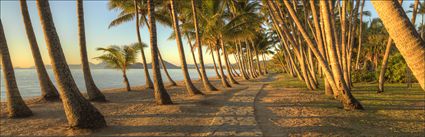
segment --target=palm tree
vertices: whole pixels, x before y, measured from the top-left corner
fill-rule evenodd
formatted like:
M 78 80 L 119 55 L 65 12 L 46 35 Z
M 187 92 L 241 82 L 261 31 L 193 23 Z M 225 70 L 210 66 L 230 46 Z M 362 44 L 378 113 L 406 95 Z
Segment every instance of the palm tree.
M 388 38 L 386 48 L 382 61 L 381 70 L 379 74 L 378 81 L 378 89 L 377 93 L 381 93 L 384 92 L 384 88 L 385 78 L 384 76 L 386 71 L 387 66 L 389 57 L 390 56 L 391 48 L 393 41 L 389 36 Z M 402 5 L 402 3 L 399 4 Z M 403 2 L 402 0 L 401 2 Z
M 82 66 L 87 93 L 89 100 L 93 101 L 97 101 L 104 102 L 106 101 L 105 97 L 100 91 L 97 86 L 96 86 L 91 74 L 90 69 L 86 47 L 85 29 L 84 20 L 83 0 L 77 0 L 77 9 L 79 36 L 79 41 L 81 57 Z
M 174 0 L 170 0 L 171 10 L 173 21 L 173 25 L 174 31 L 176 36 L 175 36 L 180 58 L 181 64 L 181 68 L 182 70 L 185 83 L 188 94 L 191 95 L 204 94 L 198 90 L 193 84 L 190 78 L 188 71 L 185 57 L 184 53 L 184 49 L 182 43 L 180 30 L 179 25 L 179 21 L 177 18 L 177 16 Z
M 358 64 L 359 62 L 360 54 L 362 43 L 362 39 L 363 33 L 362 35 L 363 29 L 363 15 L 364 11 L 363 11 L 365 3 L 365 0 L 363 0 L 361 1 L 360 16 L 360 24 L 359 31 L 358 42 L 359 40 L 358 45 L 358 47 L 356 60 L 355 69 L 358 70 L 359 68 L 359 64 Z
M 19 118 L 32 116 L 33 114 L 32 112 L 25 103 L 20 94 L 16 81 L 13 67 L 9 53 L 5 35 L 2 23 L 0 18 L 0 51 L 1 67 L 3 70 L 4 79 L 6 88 L 7 102 L 8 115 L 12 118 Z
M 148 12 L 148 17 L 149 19 L 148 24 L 150 24 L 150 30 L 149 28 L 150 36 L 150 44 L 151 50 L 152 64 L 152 68 L 154 79 L 153 83 L 154 87 L 154 92 L 156 103 L 161 105 L 172 104 L 172 101 L 165 88 L 162 80 L 159 65 L 158 53 L 156 25 L 155 22 L 155 16 L 152 15 L 155 13 L 155 5 L 153 1 L 154 0 L 147 0 Z
M 166 66 L 163 59 L 160 51 L 158 49 L 158 53 L 159 59 L 161 63 L 163 69 L 170 84 L 170 86 L 175 86 L 177 85 L 175 81 L 173 80 L 169 74 Z M 145 47 L 144 45 L 143 47 Z
M 208 77 L 205 70 L 204 62 L 201 39 L 199 35 L 199 30 L 197 14 L 197 5 L 196 0 L 192 0 L 192 6 L 193 22 L 195 31 L 196 45 L 197 43 L 196 47 L 198 48 L 198 58 L 201 71 L 201 76 L 204 87 L 206 91 L 217 91 L 217 89 L 212 85 L 208 79 Z M 200 3 L 201 6 L 202 3 Z M 203 1 L 199 1 L 201 2 Z
M 76 128 L 101 128 L 106 126 L 106 122 L 102 114 L 88 101 L 83 97 L 78 88 L 71 74 L 71 72 L 65 58 L 58 35 L 55 28 L 48 0 L 37 0 L 36 2 L 46 42 L 48 48 L 48 52 L 52 63 L 52 66 L 59 89 L 60 96 L 63 104 L 65 113 L 68 121 L 69 126 Z
M 324 70 L 326 77 L 334 91 L 339 91 L 341 95 L 341 100 L 343 104 L 345 109 L 363 109 L 362 105 L 351 95 L 350 91 L 347 87 L 343 77 L 340 65 L 338 63 L 337 56 L 335 51 L 335 47 L 329 45 L 334 45 L 329 43 L 334 42 L 330 39 L 333 39 L 330 20 L 329 15 L 330 15 L 329 11 L 328 2 L 324 1 L 320 1 L 320 5 L 323 6 L 322 11 L 327 34 L 328 41 L 328 46 L 332 50 L 331 55 L 332 55 L 331 62 L 333 71 L 332 73 L 330 69 L 327 62 L 320 53 L 316 46 L 314 46 L 311 40 L 306 31 L 301 24 L 293 9 L 291 5 L 288 1 L 284 1 L 285 6 L 290 14 L 290 16 L 294 22 L 305 41 L 306 41 L 307 45 L 312 51 L 323 70 Z M 270 13 L 275 23 L 277 21 L 276 18 L 275 13 L 278 13 L 272 1 L 268 1 L 266 6 L 270 7 Z M 286 29 L 281 29 L 277 27 L 280 34 L 282 34 L 281 31 Z M 333 73 L 336 74 L 334 79 Z M 338 82 L 338 88 L 336 83 L 336 81 Z M 290 41 L 292 43 L 296 43 Z
M 29 14 L 27 5 L 26 0 L 20 0 L 21 9 L 22 13 L 23 21 L 25 26 L 26 32 L 30 45 L 33 57 L 35 63 L 35 67 L 37 71 L 37 74 L 41 90 L 41 99 L 47 101 L 54 101 L 59 100 L 59 95 L 57 90 L 50 79 L 41 56 L 32 25 Z
M 397 47 L 400 52 L 405 59 L 407 64 L 412 71 L 414 75 L 417 79 L 423 90 L 425 90 L 425 62 L 422 60 L 425 60 L 425 44 L 416 30 L 413 24 L 409 21 L 407 16 L 403 10 L 401 6 L 396 0 L 390 1 L 371 1 L 374 6 L 384 24 L 384 25 Z
M 97 48 L 98 51 L 102 51 L 105 53 L 101 56 L 94 58 L 100 60 L 106 63 L 109 67 L 121 70 L 123 74 L 123 82 L 126 87 L 126 91 L 131 91 L 131 88 L 127 75 L 128 66 L 136 62 L 137 56 L 136 58 L 137 51 L 138 53 L 139 48 L 144 48 L 137 43 L 130 46 L 119 47 L 117 46 L 110 46 L 107 48 Z
M 212 49 L 211 48 L 211 53 L 210 53 L 212 57 L 213 61 L 214 67 L 215 72 L 218 79 L 221 79 L 221 76 L 218 71 L 216 63 L 214 54 L 214 50 Z
M 150 80 L 150 75 L 148 71 L 145 55 L 144 50 L 144 48 L 140 48 L 142 56 L 143 66 L 145 75 L 146 87 L 148 88 L 152 88 L 153 86 L 151 78 Z M 140 30 L 139 25 L 140 27 L 139 18 L 139 14 L 138 3 L 137 1 L 139 0 L 134 0 L 134 7 L 135 11 L 134 13 L 136 17 L 136 26 L 137 36 L 139 44 L 141 44 L 142 43 L 141 38 Z M 148 23 L 147 26 L 149 26 Z

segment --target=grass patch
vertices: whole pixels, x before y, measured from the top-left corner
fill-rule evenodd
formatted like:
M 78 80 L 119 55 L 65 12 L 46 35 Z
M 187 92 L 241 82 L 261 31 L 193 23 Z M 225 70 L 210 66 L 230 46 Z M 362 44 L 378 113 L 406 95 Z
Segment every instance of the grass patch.
M 314 94 L 315 101 L 304 102 L 300 102 L 300 106 L 311 107 L 321 111 L 320 114 L 324 116 L 323 121 L 330 125 L 337 125 L 341 127 L 346 127 L 352 130 L 362 132 L 360 136 L 366 135 L 389 136 L 417 136 L 425 134 L 425 92 L 420 88 L 419 84 L 414 84 L 412 88 L 407 88 L 405 83 L 385 83 L 385 92 L 377 94 L 378 84 L 376 83 L 354 83 L 354 87 L 352 89 L 353 96 L 361 102 L 365 109 L 361 111 L 346 111 L 336 108 L 343 106 L 332 98 L 325 96 L 323 90 L 323 80 L 321 77 L 320 80 L 318 92 L 309 92 L 306 87 L 304 82 L 292 77 L 287 74 L 281 74 L 276 77 L 276 81 L 271 84 L 274 88 L 300 88 L 300 96 L 306 96 L 304 94 Z M 337 119 L 341 117 L 342 119 Z

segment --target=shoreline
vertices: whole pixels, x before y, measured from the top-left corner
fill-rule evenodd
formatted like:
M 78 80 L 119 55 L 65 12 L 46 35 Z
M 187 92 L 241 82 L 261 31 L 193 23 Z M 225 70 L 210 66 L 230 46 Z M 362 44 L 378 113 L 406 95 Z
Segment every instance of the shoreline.
M 21 93 L 21 95 L 24 101 L 28 104 L 32 104 L 37 102 L 40 96 L 35 96 L 23 97 Z M 103 93 L 125 90 L 124 84 L 123 87 L 103 88 L 99 90 Z M 129 91 L 128 92 L 132 92 L 142 90 L 147 90 L 147 88 L 143 85 L 137 85 L 135 86 L 131 86 L 132 90 L 133 91 Z M 174 82 L 178 85 L 174 87 L 176 87 L 183 86 L 184 80 L 179 80 Z M 0 104 L 2 105 L 6 103 L 7 103 L 7 97 L 3 98 L 5 99 L 0 99 Z M 172 87 L 169 82 L 164 82 L 164 85 L 166 89 Z M 87 94 L 86 90 L 80 90 L 80 91 L 87 100 Z M 201 79 L 197 78 L 192 80 L 193 83 L 201 81 Z M 214 76 L 207 79 L 212 80 L 218 80 L 218 78 Z M 123 92 L 127 92 L 127 91 L 121 91 Z M 41 94 L 41 91 L 40 92 Z

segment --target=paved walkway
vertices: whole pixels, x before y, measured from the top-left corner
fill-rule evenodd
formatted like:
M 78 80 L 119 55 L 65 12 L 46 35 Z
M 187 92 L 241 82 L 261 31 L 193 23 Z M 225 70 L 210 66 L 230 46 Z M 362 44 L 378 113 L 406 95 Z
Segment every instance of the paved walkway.
M 236 93 L 219 109 L 210 125 L 213 129 L 204 136 L 262 136 L 262 133 L 260 129 L 257 124 L 254 113 L 254 107 L 256 95 L 257 95 L 264 85 L 262 84 L 258 84 L 254 85 L 250 85 L 248 89 L 240 91 Z

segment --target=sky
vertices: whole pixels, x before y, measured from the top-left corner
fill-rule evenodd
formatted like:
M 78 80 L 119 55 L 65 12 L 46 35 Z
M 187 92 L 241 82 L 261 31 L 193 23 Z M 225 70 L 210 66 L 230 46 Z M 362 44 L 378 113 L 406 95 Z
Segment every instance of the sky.
M 84 1 L 84 9 L 87 49 L 89 61 L 95 63 L 100 63 L 93 58 L 103 54 L 95 49 L 99 47 L 106 47 L 110 45 L 124 45 L 137 42 L 135 22 L 133 21 L 108 29 L 109 23 L 118 16 L 119 12 L 114 10 L 110 11 L 108 8 L 108 0 L 98 0 L 96 1 Z M 26 68 L 34 66 L 34 62 L 32 56 L 24 26 L 23 20 L 21 14 L 19 0 L 0 0 L 0 13 L 10 53 L 14 67 L 22 68 Z M 52 11 L 54 21 L 62 46 L 68 64 L 80 64 L 80 56 L 78 42 L 78 29 L 76 11 L 76 2 L 72 0 L 56 1 L 50 0 L 50 7 Z M 172 28 L 157 23 L 158 44 L 160 52 L 162 53 L 164 60 L 180 66 L 179 56 L 175 40 L 167 40 L 172 32 Z M 28 0 L 28 8 L 36 37 L 45 64 L 50 64 L 50 60 L 48 54 L 38 14 L 36 7 L 35 0 Z M 186 60 L 191 65 L 193 61 L 187 41 L 183 38 Z M 369 10 L 372 14 L 372 19 L 378 16 L 370 2 L 367 0 L 364 10 Z M 141 31 L 142 35 L 142 41 L 149 44 L 149 33 L 145 26 Z M 213 63 L 210 55 L 205 55 L 205 47 L 204 51 L 205 64 Z M 150 48 L 146 48 L 145 51 L 148 63 L 151 59 Z M 406 1 L 403 7 L 407 8 L 414 1 Z M 417 20 L 421 20 L 420 15 Z M 231 56 L 231 61 L 234 62 Z M 364 19 L 369 20 L 368 17 Z

